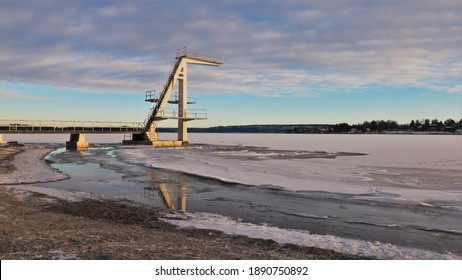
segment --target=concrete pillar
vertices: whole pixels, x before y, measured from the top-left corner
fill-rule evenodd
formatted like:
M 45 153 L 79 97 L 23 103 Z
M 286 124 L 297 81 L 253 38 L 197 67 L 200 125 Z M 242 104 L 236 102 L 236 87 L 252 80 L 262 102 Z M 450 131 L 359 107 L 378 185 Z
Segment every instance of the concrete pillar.
M 71 134 L 70 139 L 70 141 L 67 141 L 66 144 L 66 149 L 71 150 L 79 150 L 88 149 L 89 145 L 89 143 L 85 141 L 85 137 L 84 134 Z
M 7 144 L 7 142 L 3 140 L 3 134 L 0 134 L 0 144 Z
M 187 63 L 185 63 L 181 72 L 178 79 L 179 81 L 179 101 L 178 105 L 179 109 L 178 116 L 182 118 L 186 117 L 187 107 Z M 178 119 L 178 140 L 183 142 L 185 144 L 189 143 L 188 142 L 187 133 L 187 121 L 183 119 Z

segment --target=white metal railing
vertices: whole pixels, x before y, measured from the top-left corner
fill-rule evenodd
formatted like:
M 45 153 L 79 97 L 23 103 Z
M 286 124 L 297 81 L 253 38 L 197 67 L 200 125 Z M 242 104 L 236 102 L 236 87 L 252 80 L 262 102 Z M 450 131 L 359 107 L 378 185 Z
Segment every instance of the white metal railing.
M 160 98 L 160 93 L 156 92 L 156 90 L 148 90 L 150 91 L 146 91 L 145 100 L 146 101 L 157 102 Z
M 192 109 L 182 110 L 182 111 L 175 108 L 167 108 L 157 113 L 156 117 L 160 118 L 171 119 L 206 119 L 207 117 L 207 113 L 206 109 Z
M 160 93 L 155 91 L 156 90 L 149 90 L 151 91 L 146 91 L 145 100 L 146 101 L 152 102 L 156 103 L 160 101 L 160 97 L 161 95 Z M 179 95 L 177 91 L 168 102 L 179 102 Z M 195 97 L 192 96 L 188 96 L 187 99 L 187 103 L 190 104 L 195 104 L 196 102 L 196 101 Z
M 168 101 L 173 102 L 179 102 L 179 96 L 178 92 L 175 92 L 175 93 L 171 99 Z M 194 96 L 188 96 L 187 99 L 187 103 L 191 104 L 195 104 L 196 102 L 196 100 Z
M 186 47 L 184 47 L 176 50 L 176 58 L 182 57 L 185 56 L 193 57 L 210 61 L 218 63 L 223 63 L 224 59 L 222 54 L 216 54 L 208 52 L 195 50 L 192 50 Z
M 143 132 L 144 128 L 141 123 L 131 122 L 115 122 L 93 121 L 70 121 L 48 120 L 22 120 L 0 119 L 0 133 L 52 133 L 70 133 L 74 132 L 79 133 L 111 133 L 125 132 L 129 133 L 134 132 Z

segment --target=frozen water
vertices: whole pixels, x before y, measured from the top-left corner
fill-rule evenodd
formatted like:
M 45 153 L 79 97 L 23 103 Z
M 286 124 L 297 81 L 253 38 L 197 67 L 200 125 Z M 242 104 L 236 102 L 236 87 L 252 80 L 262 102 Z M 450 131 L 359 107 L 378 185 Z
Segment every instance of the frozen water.
M 187 220 L 170 221 L 181 226 L 218 229 L 233 234 L 244 234 L 255 237 L 273 239 L 279 242 L 312 246 L 384 258 L 439 259 L 462 258 L 462 136 L 388 135 L 306 135 L 190 134 L 190 141 L 203 144 L 171 149 L 154 149 L 150 147 L 115 147 L 91 149 L 83 153 L 59 151 L 50 156 L 54 167 L 72 176 L 70 180 L 39 185 L 45 187 L 123 197 L 147 203 L 146 189 L 154 191 L 159 183 L 176 190 L 174 197 L 185 191 L 188 197 Z M 53 171 L 44 172 L 45 164 L 32 173 L 20 175 L 22 179 L 9 179 L 11 183 L 50 181 L 64 175 Z M 53 195 L 65 197 L 65 192 L 50 191 Z M 25 153 L 17 162 L 28 161 Z M 23 187 L 40 191 L 37 185 Z M 36 161 L 44 153 L 33 156 Z
M 421 204 L 430 200 L 462 202 L 462 136 L 391 135 L 273 135 L 259 134 L 253 135 L 193 134 L 198 138 L 196 142 L 205 142 L 209 144 L 239 144 L 231 148 L 216 146 L 195 146 L 187 148 L 163 149 L 140 148 L 123 150 L 118 153 L 122 159 L 138 164 L 219 179 L 223 181 L 259 186 L 272 185 L 295 191 L 319 191 L 352 194 L 360 195 L 367 194 L 368 200 L 390 201 Z M 265 146 L 269 149 L 253 148 L 253 145 Z M 344 154 L 349 153 L 363 153 L 366 155 Z M 370 189 L 377 190 L 371 194 Z
M 460 246 L 453 246 L 462 234 L 462 226 L 459 222 L 462 216 L 462 136 L 387 135 L 253 135 L 193 134 L 191 141 L 208 144 L 171 149 L 127 148 L 118 151 L 119 158 L 127 162 L 201 176 L 244 185 L 268 188 L 280 188 L 295 193 L 290 200 L 273 200 L 267 203 L 253 199 L 248 202 L 254 210 L 267 218 L 254 221 L 272 220 L 271 224 L 281 226 L 271 215 L 283 214 L 285 219 L 291 220 L 295 216 L 308 219 L 321 219 L 320 223 L 314 223 L 309 226 L 324 224 L 336 235 L 361 236 L 363 231 L 373 238 L 406 243 L 433 249 L 439 246 L 447 248 L 434 256 L 419 251 L 412 253 L 403 247 L 396 248 L 383 242 L 361 242 L 355 245 L 380 257 L 389 258 L 401 258 L 405 255 L 411 258 L 444 258 L 453 256 L 451 252 L 462 253 Z M 192 216 L 190 221 L 176 222 L 187 226 L 203 224 L 201 227 L 226 228 L 215 220 L 211 222 L 202 216 Z M 212 202 L 220 200 L 246 207 L 243 203 L 235 202 L 243 198 L 225 197 L 208 200 Z M 310 236 L 316 240 L 328 234 L 321 230 L 321 234 Z M 306 193 L 307 199 L 297 200 Z M 334 240 L 321 239 L 329 244 Z M 353 252 L 353 248 L 348 247 L 347 251 Z M 343 230 L 336 231 L 334 225 Z M 256 232 L 264 232 L 260 227 Z M 384 251 L 391 251 L 388 256 Z M 413 242 L 407 243 L 410 238 Z

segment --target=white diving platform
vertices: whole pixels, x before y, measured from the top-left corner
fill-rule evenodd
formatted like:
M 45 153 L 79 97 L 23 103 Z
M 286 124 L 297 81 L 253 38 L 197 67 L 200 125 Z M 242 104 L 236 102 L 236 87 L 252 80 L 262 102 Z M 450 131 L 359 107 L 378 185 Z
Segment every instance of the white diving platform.
M 187 82 L 188 64 L 215 66 L 219 66 L 223 64 L 223 56 L 209 53 L 201 51 L 191 50 L 187 48 L 182 48 L 176 50 L 175 63 L 170 72 L 166 81 L 163 85 L 162 90 L 158 91 L 152 90 L 146 91 L 145 100 L 153 104 L 149 111 L 148 116 L 143 123 L 145 133 L 143 138 L 134 135 L 131 142 L 149 140 L 155 145 L 159 145 L 164 146 L 159 139 L 156 131 L 159 121 L 170 119 L 178 119 L 178 140 L 173 142 L 177 145 L 188 144 L 187 131 L 187 122 L 194 120 L 207 120 L 207 113 L 205 109 L 189 109 L 188 105 L 196 104 L 195 98 L 188 97 Z M 172 104 L 177 105 L 177 108 L 167 108 L 167 104 Z M 172 94 L 176 87 L 178 90 L 173 96 Z

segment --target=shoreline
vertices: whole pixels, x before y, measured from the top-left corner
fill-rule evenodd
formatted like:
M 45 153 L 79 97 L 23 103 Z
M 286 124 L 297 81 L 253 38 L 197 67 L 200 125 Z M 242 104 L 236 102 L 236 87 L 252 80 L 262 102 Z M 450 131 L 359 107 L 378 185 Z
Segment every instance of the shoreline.
M 28 178 L 23 166 L 34 166 L 34 164 L 45 164 L 50 172 L 45 176 L 49 181 L 65 180 L 68 176 L 51 168 L 42 158 L 52 150 L 30 146 L 19 147 L 3 146 L 0 150 L 0 233 L 2 237 L 0 241 L 0 259 L 132 259 L 136 260 L 147 259 L 312 259 L 320 260 L 367 259 L 367 257 L 344 254 L 330 250 L 286 244 L 279 244 L 272 240 L 257 239 L 239 235 L 228 235 L 216 230 L 180 228 L 161 220 L 167 212 L 162 209 L 139 204 L 123 199 L 110 198 L 91 194 L 70 192 L 43 188 L 33 184 L 40 183 Z M 17 176 L 26 176 L 26 182 L 21 183 Z

